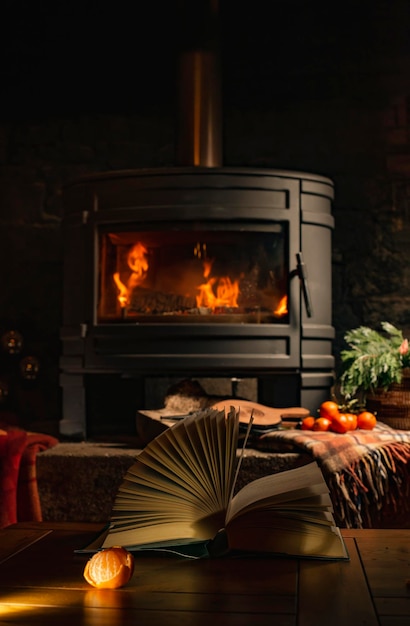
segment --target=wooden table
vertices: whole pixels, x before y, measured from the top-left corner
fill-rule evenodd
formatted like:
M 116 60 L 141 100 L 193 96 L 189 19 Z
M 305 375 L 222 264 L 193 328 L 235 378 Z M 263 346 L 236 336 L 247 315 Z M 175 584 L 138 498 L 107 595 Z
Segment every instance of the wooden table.
M 102 527 L 95 524 L 22 523 L 0 530 L 0 625 L 79 626 L 186 626 L 261 626 L 358 626 L 410 626 L 410 530 L 343 530 L 350 557 L 350 562 L 338 562 L 260 557 L 233 557 L 211 560 L 191 560 L 158 556 L 137 556 L 134 576 L 126 587 L 118 590 L 96 590 L 86 583 L 82 575 L 87 556 L 74 554 L 74 550 L 87 544 Z

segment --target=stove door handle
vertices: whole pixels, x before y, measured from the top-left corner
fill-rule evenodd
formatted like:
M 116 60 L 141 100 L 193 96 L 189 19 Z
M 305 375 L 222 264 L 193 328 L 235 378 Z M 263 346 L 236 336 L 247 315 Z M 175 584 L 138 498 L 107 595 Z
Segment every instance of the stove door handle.
M 313 315 L 313 311 L 309 289 L 307 277 L 307 269 L 305 264 L 303 260 L 303 256 L 301 252 L 297 252 L 296 255 L 297 264 L 296 269 L 291 272 L 289 277 L 292 278 L 295 276 L 299 277 L 301 288 L 306 310 L 307 315 L 310 319 Z

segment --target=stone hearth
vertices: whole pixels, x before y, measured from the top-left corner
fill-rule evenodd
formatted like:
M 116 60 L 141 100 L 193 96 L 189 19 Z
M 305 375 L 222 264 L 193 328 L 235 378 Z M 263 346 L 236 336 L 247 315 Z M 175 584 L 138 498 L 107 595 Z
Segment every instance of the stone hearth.
M 122 444 L 80 442 L 82 443 L 62 443 L 37 455 L 37 479 L 44 521 L 64 521 L 107 522 L 117 490 L 127 470 L 134 462 L 141 449 Z M 238 488 L 259 477 L 306 464 L 310 459 L 309 455 L 294 453 L 267 453 L 246 449 L 238 481 Z

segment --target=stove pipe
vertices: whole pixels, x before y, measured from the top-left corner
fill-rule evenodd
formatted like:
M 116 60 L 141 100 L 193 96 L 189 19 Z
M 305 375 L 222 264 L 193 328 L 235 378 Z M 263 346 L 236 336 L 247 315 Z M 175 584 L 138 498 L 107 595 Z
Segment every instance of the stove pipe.
M 219 23 L 218 0 L 200 0 L 194 3 L 190 0 L 181 3 L 181 18 L 180 51 L 178 56 L 177 131 L 177 145 L 176 156 L 178 165 L 185 166 L 220 167 L 222 163 L 222 98 L 219 41 Z

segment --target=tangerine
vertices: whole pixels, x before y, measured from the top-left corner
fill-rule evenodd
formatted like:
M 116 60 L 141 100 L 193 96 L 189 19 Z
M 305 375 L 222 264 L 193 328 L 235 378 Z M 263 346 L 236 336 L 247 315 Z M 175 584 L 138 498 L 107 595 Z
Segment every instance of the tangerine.
M 341 434 L 346 433 L 350 428 L 348 417 L 345 413 L 340 413 L 333 417 L 331 421 L 331 425 L 330 429 L 334 432 Z
M 313 426 L 315 422 L 315 418 L 312 416 L 308 416 L 304 418 L 301 423 L 301 429 L 304 430 L 312 430 Z
M 317 418 L 314 423 L 312 429 L 314 431 L 327 431 L 329 430 L 332 423 L 331 420 L 326 417 L 322 416 L 322 417 Z
M 356 430 L 357 426 L 357 415 L 353 413 L 346 413 L 347 418 L 349 426 L 349 430 Z
M 357 415 L 357 427 L 361 429 L 372 430 L 376 426 L 377 420 L 376 415 L 371 412 L 367 411 L 363 411 Z
M 104 549 L 94 554 L 86 564 L 83 574 L 86 581 L 95 588 L 115 589 L 124 586 L 130 579 L 134 570 L 134 558 L 132 554 L 124 548 L 120 546 L 112 546 L 114 547 Z
M 331 418 L 336 417 L 340 414 L 338 403 L 329 400 L 322 403 L 319 408 L 319 413 L 321 417 L 325 417 L 329 419 L 333 419 Z

